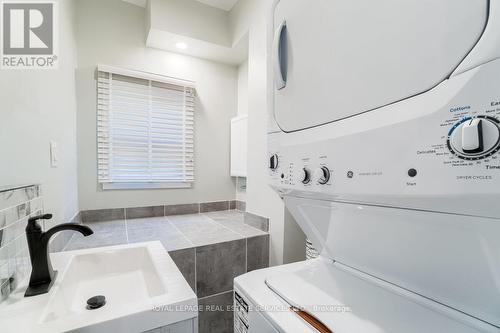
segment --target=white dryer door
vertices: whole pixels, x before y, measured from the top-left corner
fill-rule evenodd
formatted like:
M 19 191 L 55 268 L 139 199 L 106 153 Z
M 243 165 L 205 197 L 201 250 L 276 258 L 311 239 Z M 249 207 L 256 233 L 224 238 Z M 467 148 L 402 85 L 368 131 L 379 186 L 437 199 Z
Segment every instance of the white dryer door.
M 360 0 L 355 1 L 337 0 L 281 0 L 277 5 L 274 16 L 275 33 L 273 47 L 273 54 L 275 82 L 275 118 L 281 129 L 290 132 L 331 122 L 365 112 L 412 96 L 429 90 L 447 78 L 466 56 L 478 41 L 486 25 L 488 14 L 488 0 Z

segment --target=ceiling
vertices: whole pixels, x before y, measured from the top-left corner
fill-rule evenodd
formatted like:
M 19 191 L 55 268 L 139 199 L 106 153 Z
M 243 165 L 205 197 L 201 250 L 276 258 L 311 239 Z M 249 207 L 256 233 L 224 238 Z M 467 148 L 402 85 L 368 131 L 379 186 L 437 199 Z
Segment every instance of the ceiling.
M 228 11 L 232 9 L 234 5 L 239 1 L 237 0 L 195 0 L 197 1 L 204 4 L 224 10 Z M 132 3 L 139 6 L 143 7 L 147 6 L 146 5 L 147 0 L 123 0 L 123 1 Z
M 219 8 L 227 11 L 231 10 L 238 0 L 197 0 L 197 1 L 213 7 Z
M 123 0 L 123 1 L 131 3 L 138 6 L 145 7 L 147 2 L 147 0 Z

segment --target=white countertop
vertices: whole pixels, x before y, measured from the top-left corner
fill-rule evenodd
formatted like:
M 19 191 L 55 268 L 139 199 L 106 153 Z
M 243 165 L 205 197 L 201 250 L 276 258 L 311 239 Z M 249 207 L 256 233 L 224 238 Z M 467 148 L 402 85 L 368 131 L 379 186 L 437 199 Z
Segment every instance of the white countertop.
M 197 317 L 197 300 L 196 296 L 160 242 L 152 242 L 122 245 L 66 252 L 51 254 L 53 268 L 58 271 L 58 276 L 49 293 L 33 297 L 24 297 L 28 279 L 20 283 L 19 288 L 12 292 L 7 300 L 0 304 L 0 314 L 1 332 L 32 333 L 79 331 L 77 332 L 107 332 L 134 333 L 141 332 Z M 118 309 L 111 306 L 105 307 L 95 310 L 86 310 L 53 320 L 48 319 L 49 306 L 53 303 L 54 296 L 61 287 L 61 282 L 65 276 L 75 255 L 93 254 L 133 248 L 144 247 L 148 249 L 164 288 L 165 292 L 153 297 L 126 304 L 120 304 Z M 117 286 L 120 292 L 134 292 L 134 285 L 128 286 Z

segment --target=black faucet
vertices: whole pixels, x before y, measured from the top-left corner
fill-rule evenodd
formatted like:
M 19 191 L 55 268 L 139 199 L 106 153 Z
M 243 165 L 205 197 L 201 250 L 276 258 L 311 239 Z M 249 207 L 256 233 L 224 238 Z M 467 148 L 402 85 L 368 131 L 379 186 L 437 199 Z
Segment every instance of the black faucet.
M 56 278 L 57 272 L 53 270 L 50 259 L 48 245 L 51 237 L 58 232 L 66 230 L 71 230 L 79 232 L 86 236 L 93 234 L 93 231 L 87 226 L 71 223 L 60 224 L 43 233 L 40 225 L 36 222 L 42 219 L 47 220 L 52 218 L 52 214 L 45 214 L 29 218 L 26 230 L 26 234 L 32 268 L 29 284 L 24 297 L 40 295 L 48 292 Z

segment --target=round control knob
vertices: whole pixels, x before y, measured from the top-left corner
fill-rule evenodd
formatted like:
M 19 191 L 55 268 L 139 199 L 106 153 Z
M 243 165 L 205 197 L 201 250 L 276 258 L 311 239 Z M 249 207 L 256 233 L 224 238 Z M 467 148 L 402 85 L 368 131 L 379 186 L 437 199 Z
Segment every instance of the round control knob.
M 314 179 L 320 184 L 327 184 L 330 178 L 330 173 L 329 169 L 325 166 L 323 166 L 323 167 L 316 169 L 314 173 Z
M 448 144 L 449 150 L 460 158 L 468 160 L 478 160 L 490 156 L 498 151 L 500 143 L 500 131 L 498 121 L 494 118 L 482 116 L 471 118 L 465 118 L 454 126 L 449 133 Z
M 299 171 L 299 175 L 298 177 L 300 181 L 304 184 L 308 184 L 309 183 L 311 179 L 310 178 L 310 173 L 309 169 L 308 169 L 304 167 Z
M 272 170 L 276 170 L 278 167 L 279 162 L 277 154 L 273 154 L 270 158 L 269 163 L 269 168 Z

